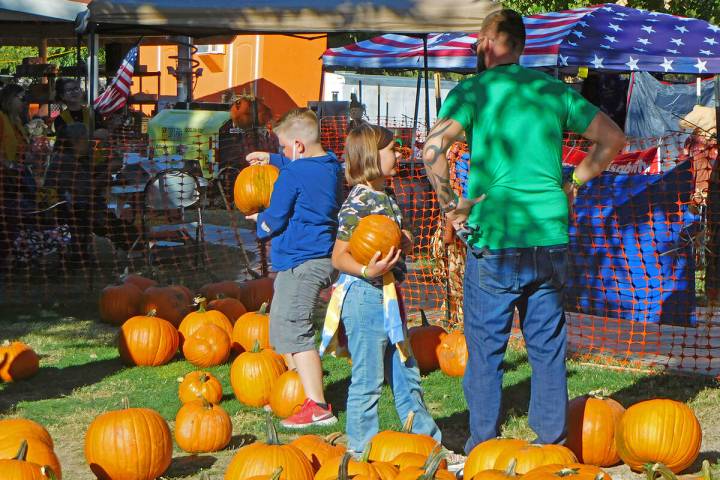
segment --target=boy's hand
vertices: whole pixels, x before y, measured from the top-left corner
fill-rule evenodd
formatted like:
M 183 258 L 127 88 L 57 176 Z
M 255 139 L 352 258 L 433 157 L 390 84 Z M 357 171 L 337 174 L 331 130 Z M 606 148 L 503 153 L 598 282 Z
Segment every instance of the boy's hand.
M 247 155 L 246 158 L 250 165 L 265 165 L 269 163 L 270 158 L 270 154 L 267 152 L 263 152 L 257 151 L 259 152 L 253 152 Z
M 380 276 L 393 268 L 400 258 L 401 250 L 392 246 L 388 253 L 384 258 L 380 259 L 381 252 L 377 251 L 368 264 L 366 271 L 366 276 L 369 278 L 374 278 Z
M 249 215 L 245 217 L 248 221 L 249 220 L 257 222 L 258 213 L 254 213 L 256 214 Z

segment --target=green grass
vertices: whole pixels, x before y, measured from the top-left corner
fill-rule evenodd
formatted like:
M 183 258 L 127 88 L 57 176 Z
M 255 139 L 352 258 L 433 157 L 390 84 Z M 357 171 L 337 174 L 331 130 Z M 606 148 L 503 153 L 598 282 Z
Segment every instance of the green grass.
M 115 344 L 117 328 L 97 323 L 93 311 L 65 312 L 39 309 L 31 312 L 6 310 L 0 314 L 0 339 L 21 339 L 34 347 L 41 356 L 41 371 L 32 379 L 12 384 L 0 384 L 0 415 L 23 416 L 46 425 L 55 439 L 65 478 L 70 480 L 92 478 L 82 455 L 83 436 L 88 425 L 97 414 L 119 408 L 123 397 L 128 397 L 131 406 L 154 408 L 171 423 L 180 405 L 177 395 L 177 379 L 195 368 L 180 358 L 162 367 L 125 367 L 119 360 Z M 720 450 L 720 434 L 714 425 L 720 408 L 720 395 L 715 381 L 709 378 L 654 374 L 613 370 L 571 362 L 568 381 L 570 397 L 599 389 L 606 391 L 627 406 L 639 400 L 660 396 L 689 402 L 695 408 L 706 432 L 705 450 Z M 249 438 L 263 437 L 263 411 L 243 406 L 234 398 L 229 382 L 229 364 L 209 369 L 222 381 L 225 394 L 222 405 L 232 417 L 235 437 L 228 450 L 205 456 L 189 456 L 176 449 L 173 464 L 164 478 L 198 478 L 202 468 L 218 479 L 237 448 Z M 460 379 L 447 377 L 439 371 L 422 378 L 427 405 L 444 433 L 444 443 L 450 448 L 460 452 L 467 435 L 467 413 Z M 524 350 L 512 347 L 507 353 L 504 386 L 505 421 L 502 428 L 504 435 L 532 439 L 533 435 L 527 424 L 527 410 L 530 386 L 530 368 Z M 339 413 L 340 425 L 316 430 L 319 434 L 341 430 L 345 420 L 345 404 L 351 368 L 345 359 L 326 358 L 324 362 L 327 397 Z M 397 429 L 401 426 L 394 410 L 390 389 L 384 387 L 379 409 L 381 428 Z M 292 432 L 280 432 L 283 438 L 288 439 L 298 434 Z

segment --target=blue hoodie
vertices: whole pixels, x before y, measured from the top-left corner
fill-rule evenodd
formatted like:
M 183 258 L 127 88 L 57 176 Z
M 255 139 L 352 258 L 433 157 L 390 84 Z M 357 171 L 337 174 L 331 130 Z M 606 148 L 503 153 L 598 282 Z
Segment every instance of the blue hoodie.
M 271 262 L 274 270 L 281 271 L 293 268 L 311 259 L 331 257 L 338 226 L 337 216 L 342 200 L 343 171 L 341 165 L 331 152 L 324 156 L 303 158 L 293 161 L 279 154 L 270 154 L 270 163 L 280 168 L 280 174 L 274 186 L 269 207 L 257 216 L 257 234 L 260 239 L 272 238 L 271 245 Z

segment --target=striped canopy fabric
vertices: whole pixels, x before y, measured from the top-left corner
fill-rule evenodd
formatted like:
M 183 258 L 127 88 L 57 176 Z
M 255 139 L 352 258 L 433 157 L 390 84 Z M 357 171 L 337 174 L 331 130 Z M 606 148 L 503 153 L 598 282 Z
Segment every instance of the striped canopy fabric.
M 687 18 L 612 4 L 606 4 L 589 7 L 524 17 L 527 39 L 521 64 L 528 67 L 590 67 L 598 70 L 619 71 L 638 71 L 703 74 L 720 72 L 720 28 L 702 20 Z M 423 38 L 400 35 L 384 35 L 350 45 L 327 50 L 323 57 L 325 65 L 329 67 L 380 68 L 385 69 L 417 69 L 423 67 Z M 428 68 L 435 70 L 472 71 L 477 63 L 471 48 L 478 34 L 450 33 L 428 34 Z

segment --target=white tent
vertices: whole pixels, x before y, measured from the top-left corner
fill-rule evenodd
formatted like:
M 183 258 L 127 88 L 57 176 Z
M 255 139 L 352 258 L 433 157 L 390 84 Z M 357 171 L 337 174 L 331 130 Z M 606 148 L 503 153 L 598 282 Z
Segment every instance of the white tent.
M 75 45 L 74 23 L 78 14 L 87 11 L 87 1 L 76 0 L 0 0 L 0 44 L 7 45 L 37 45 L 41 39 L 45 39 L 49 45 Z

